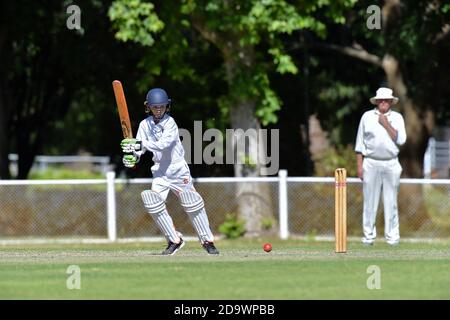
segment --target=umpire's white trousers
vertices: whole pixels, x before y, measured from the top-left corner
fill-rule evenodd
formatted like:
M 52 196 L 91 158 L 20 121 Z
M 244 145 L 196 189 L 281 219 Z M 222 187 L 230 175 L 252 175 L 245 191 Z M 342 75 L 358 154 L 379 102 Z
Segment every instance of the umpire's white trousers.
M 364 158 L 363 163 L 363 188 L 364 200 L 363 223 L 363 229 L 364 237 L 362 241 L 368 244 L 373 243 L 377 235 L 376 230 L 376 217 L 381 191 L 383 195 L 384 212 L 385 228 L 385 238 L 389 244 L 395 244 L 399 242 L 400 237 L 397 198 L 400 177 L 402 168 L 397 158 L 389 160 L 377 160 L 369 158 Z

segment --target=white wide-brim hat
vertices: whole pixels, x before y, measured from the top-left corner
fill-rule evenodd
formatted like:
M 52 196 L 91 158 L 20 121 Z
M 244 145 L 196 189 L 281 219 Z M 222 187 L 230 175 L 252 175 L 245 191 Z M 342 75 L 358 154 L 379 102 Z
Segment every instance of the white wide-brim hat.
M 376 96 L 370 98 L 370 102 L 375 105 L 377 105 L 377 104 L 376 100 L 381 99 L 392 99 L 392 105 L 393 105 L 397 103 L 399 99 L 396 97 L 392 95 L 394 91 L 388 88 L 382 87 L 376 91 Z

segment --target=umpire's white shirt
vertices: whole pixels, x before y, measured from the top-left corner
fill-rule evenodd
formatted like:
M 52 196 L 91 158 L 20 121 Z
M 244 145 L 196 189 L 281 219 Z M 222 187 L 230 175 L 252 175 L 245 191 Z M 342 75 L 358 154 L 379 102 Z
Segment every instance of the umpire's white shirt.
M 154 166 L 151 168 L 154 175 L 158 172 L 161 175 L 166 175 L 173 165 L 185 162 L 184 155 L 184 150 L 179 135 L 178 127 L 174 119 L 166 113 L 161 120 L 155 124 L 152 115 L 141 121 L 136 137 L 137 139 L 142 141 L 142 151 L 136 153 L 140 156 L 147 150 L 153 153 L 153 158 Z
M 364 113 L 361 119 L 359 126 L 356 140 L 355 151 L 366 157 L 378 160 L 388 160 L 397 158 L 399 151 L 399 146 L 403 145 L 406 141 L 406 133 L 404 120 L 401 114 L 390 109 L 385 115 L 392 126 L 397 132 L 397 138 L 395 142 L 392 140 L 387 131 L 378 121 L 380 113 L 377 108 Z

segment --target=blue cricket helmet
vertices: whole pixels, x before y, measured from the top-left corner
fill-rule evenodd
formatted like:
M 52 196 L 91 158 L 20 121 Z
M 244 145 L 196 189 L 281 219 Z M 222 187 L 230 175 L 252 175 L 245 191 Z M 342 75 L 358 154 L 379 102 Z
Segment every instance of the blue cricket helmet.
M 147 93 L 146 100 L 148 106 L 157 105 L 169 105 L 171 101 L 171 99 L 169 99 L 167 94 L 166 91 L 160 88 L 155 88 L 153 89 L 152 89 Z

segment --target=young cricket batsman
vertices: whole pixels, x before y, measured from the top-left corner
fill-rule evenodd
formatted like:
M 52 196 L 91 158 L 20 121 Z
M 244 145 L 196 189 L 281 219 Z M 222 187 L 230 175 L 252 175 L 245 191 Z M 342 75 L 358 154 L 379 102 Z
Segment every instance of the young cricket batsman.
M 139 128 L 135 139 L 124 139 L 120 144 L 124 153 L 123 162 L 126 167 L 132 168 L 139 162 L 141 155 L 147 151 L 152 152 L 154 164 L 151 168 L 153 179 L 151 190 L 144 190 L 141 195 L 145 207 L 156 223 L 168 243 L 167 247 L 161 254 L 166 255 L 173 255 L 184 246 L 185 242 L 182 238 L 182 234 L 175 229 L 172 219 L 166 208 L 165 202 L 170 190 L 177 196 L 183 208 L 189 217 L 192 224 L 204 249 L 210 254 L 220 254 L 213 243 L 214 238 L 210 228 L 202 197 L 194 188 L 189 168 L 184 157 L 184 150 L 179 137 L 178 127 L 175 121 L 169 114 L 171 101 L 165 91 L 160 88 L 154 88 L 147 93 L 145 104 L 145 111 L 148 116 L 140 122 Z

